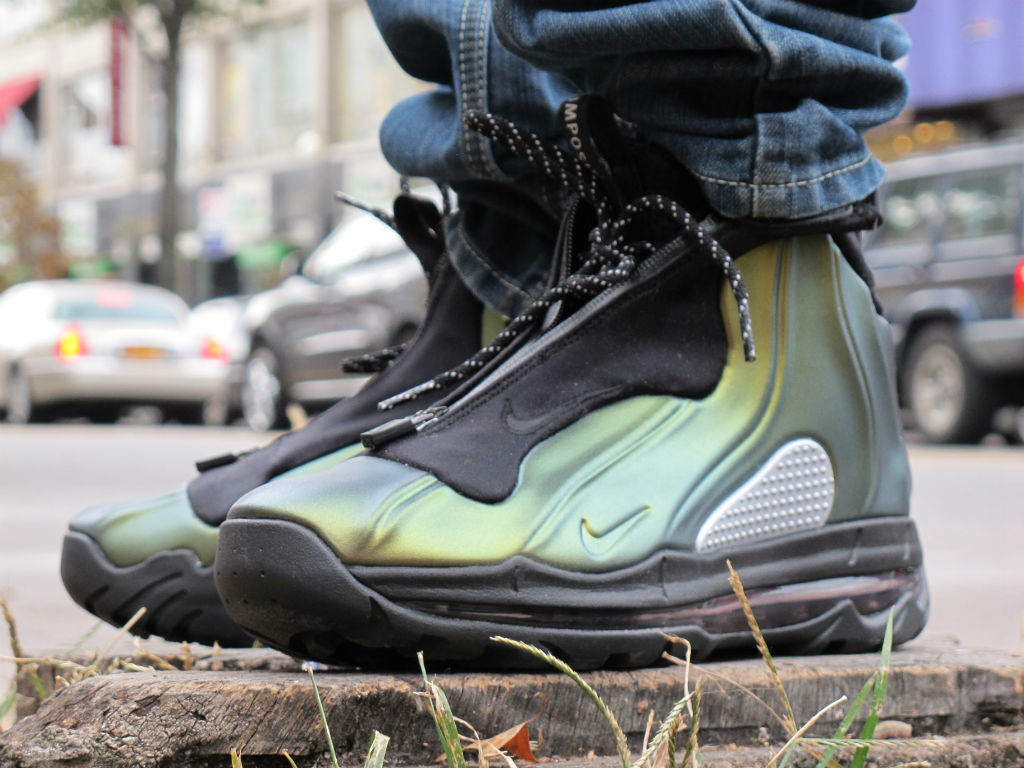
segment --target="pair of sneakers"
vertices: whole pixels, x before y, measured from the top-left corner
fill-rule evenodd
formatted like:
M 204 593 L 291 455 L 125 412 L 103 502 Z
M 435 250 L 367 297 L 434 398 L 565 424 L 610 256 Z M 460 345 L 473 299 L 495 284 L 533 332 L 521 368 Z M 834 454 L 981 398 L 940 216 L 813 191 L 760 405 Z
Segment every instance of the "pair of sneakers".
M 582 98 L 564 109 L 577 151 L 570 154 L 490 115 L 468 115 L 470 126 L 512 149 L 560 187 L 566 202 L 551 288 L 480 350 L 482 308 L 446 262 L 436 211 L 401 197 L 394 217 L 432 276 L 427 316 L 417 338 L 356 396 L 257 452 L 210 461 L 186 488 L 148 502 L 90 509 L 76 518 L 66 539 L 61 573 L 70 592 L 85 608 L 117 624 L 145 604 L 149 610 L 135 631 L 222 645 L 246 644 L 250 636 L 299 657 L 334 663 L 373 663 L 422 650 L 435 660 L 511 667 L 525 660 L 489 640 L 499 634 L 543 645 L 578 668 L 643 666 L 658 660 L 670 633 L 690 640 L 697 658 L 750 643 L 743 614 L 728 585 L 727 560 L 738 570 L 772 650 L 806 652 L 867 650 L 880 646 L 892 611 L 896 643 L 913 638 L 924 626 L 928 600 L 918 536 L 909 515 L 909 471 L 895 404 L 889 330 L 876 308 L 856 233 L 878 221 L 869 202 L 799 222 L 759 223 L 719 219 L 710 211 L 689 174 L 658 149 L 625 137 L 601 102 Z

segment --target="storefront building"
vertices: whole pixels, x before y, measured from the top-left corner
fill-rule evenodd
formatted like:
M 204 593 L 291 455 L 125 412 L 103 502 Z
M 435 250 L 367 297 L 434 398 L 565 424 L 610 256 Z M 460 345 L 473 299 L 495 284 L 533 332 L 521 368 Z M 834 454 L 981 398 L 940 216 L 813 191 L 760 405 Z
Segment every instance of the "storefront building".
M 397 69 L 380 40 L 364 2 L 360 0 L 276 0 L 256 9 L 245 21 L 214 19 L 191 31 L 185 43 L 180 83 L 179 158 L 180 195 L 179 289 L 191 302 L 230 289 L 252 292 L 280 279 L 273 254 L 301 257 L 315 245 L 345 213 L 331 195 L 338 188 L 376 203 L 387 199 L 397 188 L 397 180 L 379 154 L 375 133 L 390 104 L 422 87 Z M 19 0 L 0 5 L 0 156 L 17 161 L 61 220 L 62 246 L 75 269 L 105 263 L 127 278 L 142 278 L 158 256 L 158 204 L 163 133 L 163 101 L 154 51 L 160 43 L 157 29 L 128 34 L 107 23 L 80 30 L 46 25 L 54 6 L 37 0 Z M 242 268 L 233 286 L 224 267 L 225 259 Z

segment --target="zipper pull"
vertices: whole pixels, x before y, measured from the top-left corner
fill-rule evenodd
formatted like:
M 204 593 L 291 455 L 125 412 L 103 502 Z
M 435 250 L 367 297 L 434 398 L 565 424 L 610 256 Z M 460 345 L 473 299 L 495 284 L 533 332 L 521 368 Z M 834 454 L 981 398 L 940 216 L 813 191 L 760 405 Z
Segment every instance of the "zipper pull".
M 374 450 L 410 433 L 422 430 L 434 423 L 448 410 L 447 406 L 436 406 L 416 412 L 409 416 L 391 420 L 361 434 L 362 445 L 367 449 Z
M 259 449 L 253 448 L 242 452 L 228 453 L 195 461 L 195 468 L 201 473 L 223 466 L 235 463 L 239 459 Z

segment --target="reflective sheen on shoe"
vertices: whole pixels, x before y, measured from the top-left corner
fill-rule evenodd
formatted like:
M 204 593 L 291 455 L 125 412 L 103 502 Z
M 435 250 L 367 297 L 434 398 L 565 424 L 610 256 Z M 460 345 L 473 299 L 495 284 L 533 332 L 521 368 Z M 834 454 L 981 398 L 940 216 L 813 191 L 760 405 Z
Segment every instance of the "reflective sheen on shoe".
M 606 654 L 631 654 L 638 646 L 621 634 L 637 627 L 623 594 L 626 573 L 650 575 L 652 593 L 643 598 L 666 609 L 729 597 L 723 558 L 747 564 L 755 576 L 747 588 L 791 589 L 840 577 L 879 576 L 879 583 L 913 585 L 891 593 L 900 605 L 897 640 L 904 641 L 920 631 L 928 605 L 923 577 L 889 580 L 880 574 L 920 570 L 920 549 L 908 516 L 910 477 L 895 406 L 885 323 L 877 316 L 867 287 L 825 236 L 810 236 L 761 245 L 737 260 L 749 292 L 758 359 L 746 363 L 727 286 L 721 296 L 729 353 L 717 387 L 701 400 L 662 395 L 633 396 L 596 409 L 534 446 L 520 463 L 515 487 L 506 498 L 488 503 L 458 492 L 458 468 L 446 467 L 447 485 L 429 471 L 373 455 L 359 456 L 325 473 L 268 485 L 245 496 L 231 509 L 218 554 L 218 585 L 235 620 L 275 646 L 332 661 L 356 647 L 387 647 L 410 654 L 422 637 L 443 638 L 441 658 L 479 658 L 488 632 L 507 632 L 557 646 L 590 664 L 589 643 L 606 643 Z M 247 537 L 289 526 L 306 531 L 323 544 L 322 565 L 304 561 L 304 578 L 328 572 L 361 598 L 338 594 L 335 617 L 303 615 L 297 606 L 307 599 L 300 580 L 289 573 L 287 549 L 278 551 L 259 588 L 246 588 L 259 561 L 245 552 Z M 851 610 L 856 617 L 800 629 L 795 615 L 776 633 L 794 648 L 878 646 L 890 602 L 864 617 L 839 593 L 823 611 Z M 524 585 L 542 573 L 570 580 L 608 617 L 602 630 L 569 623 L 553 634 L 524 618 L 563 606 L 569 592 L 535 593 L 527 605 Z M 733 637 L 707 638 L 707 629 L 654 623 L 636 641 L 651 661 L 660 653 L 657 630 L 692 632 L 706 650 L 739 642 Z M 481 588 L 477 600 L 491 608 L 473 610 L 472 587 L 448 588 L 466 574 L 483 574 L 507 567 L 513 572 L 506 593 Z M 459 440 L 458 422 L 445 430 L 446 417 L 473 406 L 474 390 L 439 419 L 436 427 L 403 439 L 423 441 Z M 865 544 L 876 524 L 893 526 L 899 546 Z M 352 614 L 365 599 L 376 605 L 377 629 L 359 625 Z M 690 563 L 691 576 L 659 576 L 677 556 Z M 713 587 L 688 589 L 698 574 L 720 567 Z M 405 598 L 429 579 L 436 594 L 416 601 Z M 517 604 L 519 619 L 499 618 L 501 605 Z M 766 492 L 763 520 L 754 513 L 761 492 Z M 808 467 L 806 479 L 790 478 L 795 465 Z M 316 605 L 331 605 L 332 595 L 320 594 Z M 778 562 L 788 545 L 793 557 Z
M 131 630 L 144 637 L 154 633 L 166 639 L 245 647 L 253 641 L 225 614 L 213 583 L 212 566 L 216 551 L 219 528 L 203 521 L 196 515 L 183 486 L 162 495 L 134 501 L 93 506 L 78 514 L 71 522 L 63 546 L 61 573 L 68 594 L 87 610 L 117 626 L 126 622 L 142 607 L 148 610 Z M 354 444 L 289 471 L 280 477 L 298 477 L 326 470 L 359 452 L 361 447 Z

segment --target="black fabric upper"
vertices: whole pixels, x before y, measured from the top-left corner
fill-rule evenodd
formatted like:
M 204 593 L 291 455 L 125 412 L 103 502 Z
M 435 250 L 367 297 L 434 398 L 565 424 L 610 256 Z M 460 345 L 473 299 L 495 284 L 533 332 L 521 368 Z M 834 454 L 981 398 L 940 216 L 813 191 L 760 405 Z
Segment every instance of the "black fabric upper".
M 710 393 L 719 380 L 726 356 L 726 334 L 719 305 L 721 273 L 710 261 L 680 257 L 592 316 L 578 328 L 536 354 L 483 393 L 476 393 L 432 428 L 385 445 L 377 455 L 425 469 L 466 496 L 492 502 L 508 497 L 517 482 L 520 462 L 533 446 L 594 410 L 615 401 L 642 394 L 668 394 L 697 399 Z
M 480 345 L 482 306 L 463 284 L 443 254 L 439 252 L 434 255 L 430 277 L 431 288 L 425 318 L 419 330 L 400 357 L 353 396 L 339 402 L 313 419 L 303 428 L 283 435 L 261 449 L 241 455 L 228 463 L 211 467 L 194 478 L 186 487 L 189 500 L 198 517 L 213 526 L 223 522 L 232 504 L 245 493 L 298 466 L 359 441 L 360 433 L 392 418 L 409 414 L 424 406 L 422 402 L 406 403 L 390 411 L 379 411 L 376 404 L 382 399 L 413 386 L 458 363 L 475 352 Z

